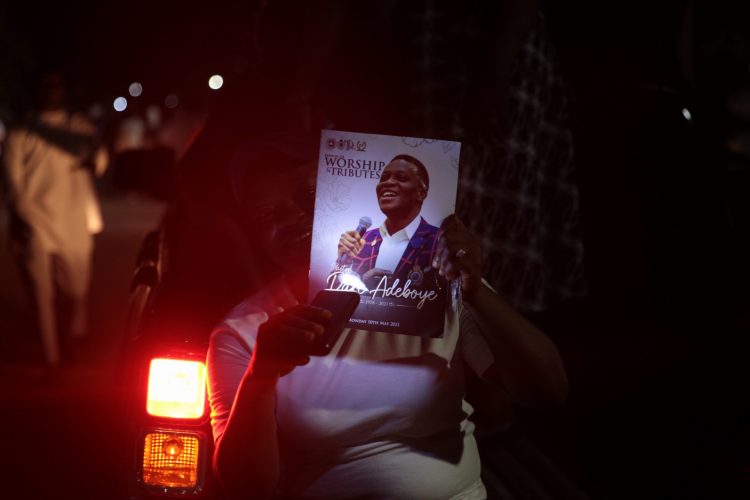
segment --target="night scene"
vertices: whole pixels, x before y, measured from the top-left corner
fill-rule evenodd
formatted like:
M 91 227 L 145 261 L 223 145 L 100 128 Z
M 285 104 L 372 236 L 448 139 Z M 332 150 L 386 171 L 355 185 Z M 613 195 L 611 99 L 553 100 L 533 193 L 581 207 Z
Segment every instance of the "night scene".
M 0 413 L 3 425 L 0 498 L 16 499 L 519 500 L 746 499 L 750 491 L 750 2 L 695 0 L 613 2 L 521 0 L 258 0 L 81 2 L 0 3 Z

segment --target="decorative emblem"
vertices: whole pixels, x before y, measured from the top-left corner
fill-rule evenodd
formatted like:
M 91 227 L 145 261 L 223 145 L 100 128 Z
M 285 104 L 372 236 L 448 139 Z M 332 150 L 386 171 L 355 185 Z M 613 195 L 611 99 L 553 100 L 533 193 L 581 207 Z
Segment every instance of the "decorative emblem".
M 367 152 L 367 142 L 363 140 L 354 141 L 354 140 L 343 138 L 334 139 L 336 138 L 330 138 L 326 140 L 326 145 L 329 150 L 332 150 L 337 148 L 342 151 L 348 151 Z
M 424 273 L 419 265 L 415 264 L 411 271 L 410 271 L 408 275 L 408 279 L 410 280 L 413 285 L 421 285 L 424 277 Z

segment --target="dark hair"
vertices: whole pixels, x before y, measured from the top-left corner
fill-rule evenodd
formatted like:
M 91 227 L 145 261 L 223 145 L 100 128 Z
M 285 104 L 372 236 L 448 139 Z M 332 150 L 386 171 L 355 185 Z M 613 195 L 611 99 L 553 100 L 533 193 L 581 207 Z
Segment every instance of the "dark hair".
M 394 162 L 392 161 L 402 160 L 412 164 L 416 167 L 418 176 L 422 182 L 424 190 L 427 191 L 429 190 L 429 175 L 427 170 L 423 163 L 414 157 L 410 155 L 404 154 L 399 154 L 392 158 L 389 163 Z

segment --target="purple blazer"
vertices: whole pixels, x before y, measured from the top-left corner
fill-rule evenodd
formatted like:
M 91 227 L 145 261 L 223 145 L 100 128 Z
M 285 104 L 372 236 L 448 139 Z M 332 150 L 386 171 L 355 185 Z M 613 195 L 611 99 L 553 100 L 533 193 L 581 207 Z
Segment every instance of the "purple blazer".
M 439 235 L 439 228 L 429 224 L 420 216 L 420 223 L 415 233 L 411 238 L 393 274 L 394 278 L 399 278 L 402 285 L 407 279 L 411 279 L 413 285 L 419 285 L 423 282 L 425 272 L 433 272 L 431 265 L 437 246 Z M 357 256 L 353 258 L 352 269 L 361 276 L 374 267 L 382 240 L 379 228 L 368 230 L 364 235 L 365 246 Z

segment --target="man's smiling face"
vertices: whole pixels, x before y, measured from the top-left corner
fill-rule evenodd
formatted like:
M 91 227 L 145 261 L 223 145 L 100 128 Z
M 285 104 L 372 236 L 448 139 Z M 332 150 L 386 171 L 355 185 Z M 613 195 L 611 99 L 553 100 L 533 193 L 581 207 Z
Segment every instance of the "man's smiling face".
M 388 164 L 381 173 L 380 180 L 376 187 L 376 194 L 381 211 L 385 214 L 405 214 L 414 210 L 418 210 L 427 193 L 417 173 L 417 167 L 405 160 L 397 159 Z

